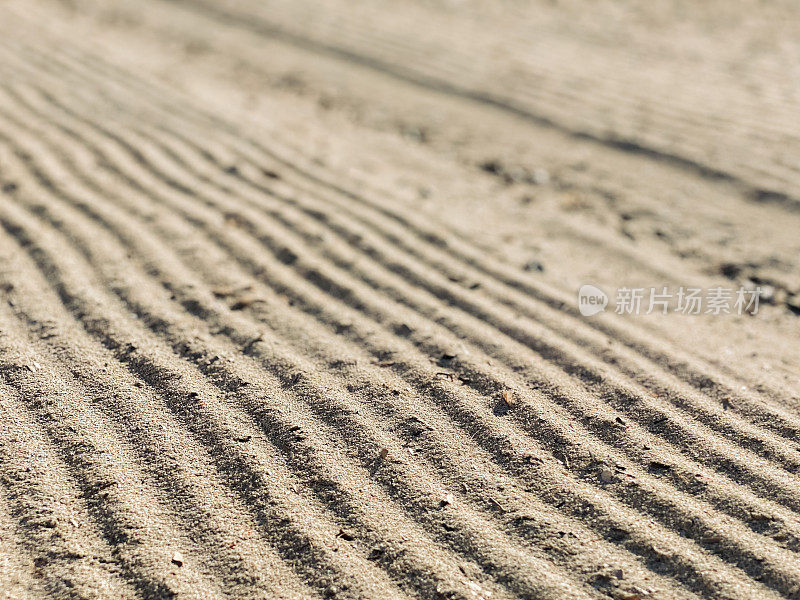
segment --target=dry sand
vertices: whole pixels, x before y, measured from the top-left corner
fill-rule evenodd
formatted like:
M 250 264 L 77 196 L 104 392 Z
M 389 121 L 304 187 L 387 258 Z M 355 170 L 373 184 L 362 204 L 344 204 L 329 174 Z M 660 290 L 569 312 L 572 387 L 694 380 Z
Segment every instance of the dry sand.
M 389 0 L 0 0 L 0 598 L 616 598 L 800 598 L 800 45 L 800 13 L 793 2 L 597 2 Z M 770 292 L 756 315 L 579 315 L 575 291 L 586 282 L 608 290 L 626 286 L 762 286 Z

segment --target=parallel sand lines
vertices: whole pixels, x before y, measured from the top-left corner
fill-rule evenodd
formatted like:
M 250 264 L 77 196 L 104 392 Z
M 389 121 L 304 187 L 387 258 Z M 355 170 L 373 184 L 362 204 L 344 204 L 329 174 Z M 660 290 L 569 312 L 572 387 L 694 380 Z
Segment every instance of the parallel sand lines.
M 584 358 L 580 361 L 574 361 L 580 364 L 584 364 L 588 361 L 586 360 L 588 359 Z M 734 431 L 733 435 L 741 435 L 741 431 Z M 623 399 L 626 397 L 631 397 L 630 393 L 626 394 L 623 394 Z M 659 416 L 660 416 L 660 413 L 655 413 Z M 609 419 L 612 420 L 613 422 L 613 419 Z
M 682 359 L 677 361 L 673 356 L 683 357 L 684 353 L 673 348 L 667 353 L 662 355 L 657 359 L 662 362 L 668 361 L 673 369 L 680 372 L 682 377 L 687 377 L 696 385 L 706 388 L 718 382 L 719 377 L 715 375 L 709 378 L 708 374 L 699 373 L 695 373 L 690 370 L 687 373 L 687 368 L 692 360 L 687 361 Z M 109 79 L 119 79 L 118 73 L 108 70 L 106 66 L 84 55 L 83 60 L 90 60 L 93 70 L 101 71 L 106 79 L 105 83 L 110 83 Z M 738 400 L 740 395 L 740 386 L 731 384 L 726 388 L 717 385 L 717 395 L 722 396 L 726 395 L 734 397 Z M 213 125 L 217 130 L 229 130 L 230 128 L 226 123 L 212 119 L 206 115 L 198 114 L 197 117 L 208 123 Z M 296 164 L 302 164 L 308 161 L 302 154 L 297 154 L 292 158 L 294 162 L 284 165 L 292 169 L 296 168 Z M 568 300 L 565 307 L 565 300 L 547 300 L 558 309 L 565 308 L 573 312 L 570 306 L 572 300 Z M 783 402 L 796 403 L 796 396 L 791 392 L 787 393 L 785 389 L 779 394 Z M 653 343 L 646 337 L 640 337 L 636 343 L 646 348 Z M 479 254 L 475 254 L 473 249 L 469 260 L 479 264 L 483 261 L 483 257 Z M 426 232 L 423 237 L 427 239 L 437 239 L 439 244 L 444 243 L 441 239 L 438 233 L 431 234 Z M 406 214 L 400 220 L 408 230 L 407 233 L 413 232 L 414 228 L 408 229 L 408 223 L 407 218 L 410 216 Z M 355 200 L 360 200 L 359 196 L 352 193 L 344 189 L 345 194 Z M 134 79 L 128 76 L 123 81 L 125 86 L 135 83 Z M 152 95 L 152 90 L 140 87 L 142 95 Z M 392 193 L 388 191 L 380 191 L 381 195 L 391 199 Z M 716 368 L 730 375 L 731 371 L 722 366 Z M 530 294 L 541 295 L 542 289 L 527 292 Z M 237 134 L 236 139 L 236 143 L 240 145 L 243 140 L 241 136 Z M 319 169 L 311 164 L 308 168 L 312 171 L 318 171 Z M 617 331 L 614 337 L 618 338 L 622 335 L 623 341 L 626 337 Z M 520 285 L 518 278 L 514 275 L 516 279 L 514 285 Z M 523 287 L 528 286 L 531 282 L 522 282 Z M 770 419 L 763 419 L 765 423 L 770 424 Z M 451 240 L 457 245 L 459 240 Z M 698 362 L 696 356 L 693 358 L 694 362 Z M 159 100 L 163 105 L 163 96 Z M 397 219 L 398 215 L 394 213 L 393 217 Z M 506 267 L 504 273 L 510 273 Z M 776 390 L 767 390 L 774 394 Z M 605 345 L 601 345 L 600 348 L 605 348 Z M 648 337 L 653 338 L 652 334 Z M 702 364 L 703 360 L 698 361 Z M 329 187 L 332 184 L 328 182 Z M 51 62 L 55 61 L 47 59 Z M 333 187 L 337 187 L 334 183 Z M 68 48 L 66 53 L 69 53 Z
M 264 540 L 250 534 L 257 527 L 241 515 L 247 511 L 232 501 L 214 478 L 206 475 L 201 485 L 197 477 L 209 469 L 202 469 L 208 462 L 173 418 L 161 408 L 157 397 L 140 389 L 142 384 L 123 369 L 115 368 L 112 353 L 99 349 L 83 339 L 84 333 L 67 319 L 58 318 L 64 311 L 57 301 L 43 303 L 24 315 L 28 322 L 40 324 L 41 333 L 58 358 L 69 365 L 71 374 L 78 382 L 70 390 L 68 385 L 58 386 L 60 396 L 71 396 L 78 400 L 95 398 L 102 414 L 113 415 L 112 423 L 125 423 L 119 435 L 128 436 L 127 443 L 138 455 L 132 460 L 117 459 L 122 464 L 134 461 L 150 472 L 159 490 L 149 496 L 169 505 L 179 500 L 180 508 L 171 518 L 195 536 L 199 534 L 205 568 L 216 563 L 220 572 L 236 574 L 224 582 L 226 589 L 245 595 L 248 584 L 264 584 L 259 579 L 272 580 L 270 586 L 272 595 L 291 597 L 308 597 L 309 591 L 296 592 L 297 586 L 274 557 L 260 548 Z M 41 289 L 31 288 L 32 281 L 20 280 L 19 275 L 4 282 L 21 298 L 31 297 L 48 298 Z M 64 402 L 59 411 L 87 412 L 74 400 Z M 93 426 L 105 438 L 111 436 L 115 425 L 102 426 L 95 420 Z M 150 538 L 146 541 L 166 551 L 170 548 L 157 538 Z M 22 364 L 42 366 L 43 357 L 33 357 Z M 68 440 L 64 442 L 70 453 L 71 444 L 86 445 L 85 440 Z M 16 267 L 18 263 L 12 249 L 9 253 L 9 264 Z M 209 493 L 214 496 L 212 504 L 202 498 Z M 84 429 L 67 425 L 73 434 Z M 24 262 L 15 274 L 27 272 Z M 110 484 L 105 480 L 100 484 L 105 490 Z M 121 540 L 129 534 L 122 527 Z M 182 548 L 187 556 L 201 552 L 189 552 Z M 248 572 L 247 578 L 235 573 Z M 248 553 L 243 557 L 238 555 L 243 551 Z
M 18 521 L 6 503 L 4 486 L 3 495 L 0 499 L 0 570 L 3 588 L 0 595 L 4 600 L 10 598 L 46 598 L 45 585 L 36 572 L 36 567 L 31 553 L 27 551 L 24 535 Z
M 491 314 L 494 307 L 486 308 L 486 304 L 476 303 L 472 295 L 462 293 L 462 289 L 445 278 L 422 272 L 404 257 L 385 256 L 379 242 L 372 242 L 369 230 L 356 227 L 355 231 L 350 223 L 341 224 L 324 204 L 309 204 L 305 196 L 287 195 L 257 186 L 256 189 L 277 193 L 282 201 L 276 208 L 267 208 L 262 195 L 254 206 L 268 212 L 269 216 L 282 221 L 290 230 L 304 233 L 305 241 L 318 247 L 339 266 L 353 269 L 374 288 L 384 290 L 393 297 L 402 297 L 403 292 L 363 273 L 348 255 L 343 258 L 335 245 L 327 244 L 323 238 L 324 229 L 304 222 L 293 215 L 285 215 L 287 205 L 295 205 L 308 215 L 320 221 L 340 235 L 340 239 L 353 242 L 369 256 L 382 262 L 392 271 L 430 291 L 440 298 L 488 322 L 567 369 L 571 369 L 590 384 L 611 378 L 606 368 L 586 354 L 579 359 L 565 351 L 562 340 L 547 342 L 542 339 L 548 337 L 547 329 L 538 328 L 536 335 L 521 332 L 517 326 L 504 325 L 503 318 Z M 793 446 L 786 448 L 784 440 L 766 434 L 774 440 L 767 451 L 769 459 L 781 454 L 790 470 L 796 468 L 798 459 Z M 705 397 L 688 404 L 679 395 L 678 402 L 717 417 L 723 414 L 718 403 L 710 403 Z M 728 428 L 729 435 L 740 441 L 745 431 L 754 432 L 758 430 L 740 421 L 735 429 Z M 666 392 L 682 384 L 679 380 L 671 377 L 654 392 Z M 204 181 L 203 170 L 201 166 L 191 172 L 195 180 Z M 764 432 L 754 433 L 753 446 L 759 448 L 765 444 L 758 436 Z M 230 182 L 217 184 L 219 192 L 230 193 Z M 695 391 L 684 385 L 682 392 L 694 401 Z M 253 226 L 248 219 L 237 212 L 236 217 L 242 220 L 241 225 L 247 227 Z M 296 254 L 283 246 L 276 246 L 275 253 Z M 159 138 L 159 132 L 149 130 L 146 139 Z M 518 321 L 519 314 L 506 312 L 508 322 L 513 318 Z M 645 381 L 652 388 L 655 383 L 651 374 Z M 625 402 L 631 394 L 617 390 Z M 167 153 L 174 158 L 180 149 L 173 148 Z M 566 347 L 569 352 L 577 352 L 577 347 L 570 344 Z M 169 140 L 161 140 L 161 144 L 170 144 Z M 267 240 L 260 233 L 262 241 Z M 432 277 L 436 283 L 429 283 Z M 392 249 L 384 244 L 383 248 Z
M 604 363 L 579 346 L 587 338 L 599 347 L 611 330 L 574 327 L 541 289 L 531 300 L 503 278 L 503 266 L 469 267 L 470 246 L 454 251 L 413 224 L 417 246 L 401 241 L 405 222 L 387 209 L 314 177 L 262 177 L 268 151 L 217 132 L 204 145 L 191 130 L 201 122 L 184 117 L 167 120 L 150 103 L 122 102 L 101 85 L 70 91 L 51 72 L 32 70 L 34 84 L 18 78 L 4 86 L 0 100 L 3 177 L 21 183 L 0 207 L 8 269 L 1 276 L 15 303 L 2 311 L 3 380 L 20 394 L 16 409 L 22 428 L 38 429 L 51 459 L 85 499 L 86 522 L 96 529 L 96 544 L 112 544 L 123 573 L 107 585 L 131 587 L 134 594 L 274 594 L 302 597 L 310 593 L 387 597 L 411 595 L 597 597 L 602 591 L 632 597 L 652 586 L 670 597 L 723 594 L 735 598 L 793 596 L 798 593 L 796 448 L 777 433 L 796 430 L 797 416 L 756 396 L 743 416 L 715 410 L 712 395 L 681 382 L 671 367 L 639 380 L 641 369 L 659 362 L 633 344 Z M 434 270 L 439 263 L 447 274 L 470 269 L 488 285 L 474 294 Z M 499 392 L 512 387 L 520 405 L 506 415 L 495 414 Z M 186 554 L 177 578 L 167 573 L 174 548 Z M 237 307 L 226 290 L 246 289 L 253 299 Z M 776 429 L 745 418 L 764 414 L 783 419 Z M 624 569 L 626 582 L 611 586 L 607 564 Z M 225 173 L 217 152 L 234 156 L 236 169 Z M 128 123 L 147 114 L 161 130 Z M 79 572 L 75 579 L 89 587 L 96 575 Z M 667 421 L 660 432 L 646 427 L 662 416 Z M 38 62 L 11 58 L 26 71 Z M 602 467 L 612 470 L 612 481 L 599 480 Z M 664 400 L 652 396 L 653 389 L 670 393 Z
M 2 407 L 5 417 L 0 433 L 4 484 L 3 523 L 16 530 L 12 538 L 5 530 L 2 538 L 5 549 L 13 538 L 16 543 L 16 556 L 8 556 L 5 561 L 17 560 L 29 563 L 26 574 L 36 585 L 27 581 L 19 582 L 29 594 L 35 592 L 65 595 L 71 593 L 81 597 L 96 597 L 104 593 L 125 597 L 134 597 L 136 587 L 118 576 L 116 567 L 109 568 L 112 552 L 102 530 L 93 523 L 87 504 L 64 465 L 57 457 L 58 451 L 42 432 L 41 427 L 21 402 L 15 389 L 2 385 Z M 15 593 L 10 580 L 3 576 L 3 591 L 13 598 Z M 65 575 L 52 568 L 53 563 L 66 568 Z M 11 574 L 10 563 L 6 561 L 1 572 Z M 29 372 L 30 362 L 21 369 Z M 9 368 L 4 360 L 4 373 Z M 4 332 L 8 330 L 3 319 Z
M 284 433 L 288 430 L 288 436 L 291 440 L 292 436 L 291 433 L 294 428 L 292 424 L 283 427 Z M 443 492 L 439 494 L 432 494 L 432 502 L 435 504 L 438 500 L 440 498 L 444 496 Z M 347 485 L 342 484 L 338 484 L 345 489 L 349 489 L 356 486 L 354 484 Z M 385 507 L 385 510 L 388 510 L 390 504 L 385 501 L 381 504 Z M 491 530 L 491 527 L 485 526 L 480 529 L 480 531 L 486 531 Z M 426 479 L 423 477 L 417 478 L 421 481 L 424 481 Z M 337 455 L 342 454 L 339 452 L 334 452 L 331 454 Z M 366 485 L 366 482 L 363 482 L 359 485 Z M 377 525 L 373 524 L 373 528 L 377 528 Z M 516 560 L 521 560 L 525 562 L 521 557 Z M 252 379 L 248 379 L 248 381 L 252 381 Z M 377 448 L 376 453 L 377 455 Z
M 33 400 L 35 415 L 29 418 L 47 430 L 49 440 L 58 450 L 58 455 L 70 475 L 53 478 L 57 481 L 74 479 L 78 492 L 61 496 L 67 500 L 70 495 L 86 498 L 94 526 L 102 531 L 103 537 L 114 546 L 115 560 L 124 578 L 143 596 L 166 595 L 173 589 L 195 598 L 200 590 L 215 591 L 215 586 L 206 580 L 197 563 L 188 558 L 181 578 L 170 582 L 167 576 L 150 576 L 153 571 L 167 571 L 158 564 L 168 564 L 182 535 L 170 525 L 146 480 L 137 470 L 128 448 L 112 436 L 110 428 L 102 426 L 104 419 L 98 411 L 69 406 L 61 397 L 66 396 L 76 399 L 78 404 L 88 396 L 83 390 L 71 387 L 59 372 L 63 367 L 32 351 L 23 334 L 10 320 L 4 320 L 4 329 L 9 335 L 3 340 L 4 376 L 19 391 L 20 396 Z M 19 365 L 35 365 L 38 375 Z M 69 523 L 55 522 L 54 527 L 70 527 Z M 56 547 L 49 539 L 47 545 L 52 553 Z M 31 423 L 25 423 L 27 430 L 32 429 Z M 152 539 L 163 540 L 158 544 L 152 543 Z M 47 464 L 58 463 L 50 459 Z
M 340 583 L 358 583 L 368 588 L 371 582 L 367 570 L 360 571 L 358 579 L 347 576 L 347 566 L 341 572 L 335 569 L 345 558 L 346 552 L 331 551 L 325 541 L 335 539 L 340 529 L 325 520 L 315 526 L 315 518 L 307 499 L 297 492 L 286 494 L 284 488 L 277 490 L 273 482 L 282 481 L 290 491 L 292 479 L 281 466 L 282 460 L 269 458 L 270 454 L 265 449 L 251 457 L 252 443 L 244 453 L 235 439 L 240 436 L 254 435 L 258 429 L 229 410 L 210 411 L 205 404 L 217 408 L 220 402 L 213 399 L 220 394 L 218 390 L 195 380 L 197 376 L 185 375 L 185 365 L 160 385 L 165 389 L 157 389 L 158 395 L 169 400 L 165 408 L 177 413 L 183 427 L 176 426 L 175 436 L 162 431 L 170 414 L 148 419 L 140 427 L 153 428 L 152 439 L 157 435 L 178 446 L 165 453 L 162 449 L 152 448 L 155 442 L 145 438 L 149 452 L 174 458 L 181 456 L 191 465 L 184 479 L 176 480 L 184 485 L 184 496 L 192 497 L 189 488 L 193 473 L 202 473 L 202 451 L 192 452 L 190 442 L 181 443 L 179 433 L 188 429 L 206 445 L 212 444 L 211 453 L 218 470 L 227 479 L 226 483 L 258 514 L 258 526 L 252 524 L 243 531 L 249 534 L 253 529 L 275 538 L 268 541 L 279 546 L 282 540 L 289 558 L 307 560 L 314 559 L 314 567 L 304 574 L 323 578 L 325 569 L 321 567 L 330 561 Z M 151 385 L 158 381 L 159 370 L 168 369 L 159 358 L 157 345 L 149 341 L 144 334 L 117 339 L 114 334 L 125 335 L 125 325 L 135 330 L 136 324 L 114 322 L 115 327 L 106 333 L 104 343 L 108 348 L 107 352 L 115 350 L 126 356 L 126 364 L 132 373 Z M 247 541 L 230 522 L 223 527 L 220 523 L 219 535 L 226 531 L 224 543 L 214 544 L 223 552 L 229 541 L 235 541 L 238 546 Z M 83 315 L 84 323 L 90 323 L 97 328 L 109 317 L 103 314 L 90 313 Z M 319 546 L 319 552 L 311 552 L 308 557 L 293 557 L 296 550 L 308 546 Z M 293 522 L 291 514 L 304 515 L 293 533 L 287 525 Z M 371 592 L 395 596 L 387 588 L 378 586 Z M 226 520 L 230 520 L 242 510 L 225 510 Z M 185 402 L 185 391 L 178 394 L 177 390 L 195 389 L 200 391 L 188 394 L 190 402 Z M 154 355 L 137 356 L 139 347 L 149 349 Z M 173 464 L 172 477 L 166 483 L 174 487 L 176 472 Z M 275 531 L 269 523 L 284 523 L 280 531 Z M 223 493 L 213 495 L 216 504 L 221 501 Z M 208 477 L 204 475 L 204 485 L 211 485 Z M 135 382 L 128 387 L 136 392 Z M 172 359 L 173 365 L 180 365 L 180 361 Z M 327 531 L 327 540 L 320 538 Z M 136 414 L 144 412 L 140 406 Z M 325 511 L 320 507 L 318 511 L 321 515 Z M 206 521 L 210 515 L 202 515 Z M 117 333 L 117 326 L 123 330 Z M 120 373 L 126 372 L 121 366 Z
M 442 496 L 440 495 L 438 496 L 436 497 L 439 498 Z M 421 479 L 424 480 L 424 478 Z
M 640 347 L 660 363 L 667 363 L 670 369 L 675 371 L 683 378 L 687 378 L 695 385 L 705 389 L 714 389 L 717 400 L 728 395 L 737 401 L 742 400 L 742 396 L 746 398 L 743 408 L 736 409 L 747 411 L 749 403 L 753 401 L 752 394 L 742 394 L 740 386 L 730 379 L 731 372 L 724 367 L 715 367 L 716 372 L 696 372 L 691 365 L 694 362 L 704 363 L 696 357 L 688 357 L 684 352 L 671 347 L 665 352 L 652 351 L 653 337 L 652 333 L 644 336 L 639 335 L 633 343 L 635 347 Z M 563 311 L 574 313 L 571 298 L 560 292 L 554 294 L 562 299 L 553 299 L 553 290 L 548 290 L 544 285 L 545 300 L 556 308 L 555 317 L 563 319 Z M 522 286 L 528 295 L 541 296 L 543 292 L 542 285 L 531 287 L 531 281 L 520 281 L 517 275 L 513 273 L 511 285 Z M 622 330 L 618 327 L 604 325 L 600 329 L 612 331 L 614 339 L 626 341 L 628 335 L 627 330 Z M 764 390 L 773 395 L 778 395 L 784 403 L 796 403 L 796 397 L 792 392 L 769 390 Z M 445 243 L 438 233 L 429 233 L 423 224 L 422 229 L 423 240 L 436 240 L 438 246 Z M 467 248 L 468 254 L 467 261 L 480 265 L 486 259 L 473 249 Z M 788 431 L 780 428 L 780 423 L 773 425 L 772 420 L 757 412 L 764 425 L 778 427 L 781 434 L 790 435 Z M 405 228 L 406 233 L 412 233 L 416 226 L 410 226 L 408 219 L 410 215 L 404 215 L 398 218 Z M 300 154 L 293 157 L 294 162 L 283 165 L 295 169 L 296 165 L 307 161 Z M 211 120 L 208 116 L 200 115 L 202 119 L 207 120 L 217 129 L 227 129 L 226 124 Z M 360 197 L 347 190 L 338 189 L 349 198 L 360 201 Z M 605 354 L 609 338 L 605 338 L 597 347 Z M 464 279 L 465 275 L 457 270 L 455 275 L 450 274 L 451 278 Z M 500 296 L 500 301 L 507 302 L 507 288 Z M 503 277 L 511 272 L 500 264 L 500 270 L 504 273 Z M 391 192 L 381 191 L 379 197 L 384 196 L 391 198 Z M 402 244 L 405 236 L 401 233 L 395 243 Z M 240 135 L 234 143 L 241 146 L 242 139 Z M 458 240 L 447 240 L 454 246 L 459 244 Z M 93 62 L 93 67 L 104 68 L 102 64 Z M 398 221 L 396 212 L 388 215 Z M 306 179 L 317 179 L 316 176 L 311 177 L 306 173 Z M 316 166 L 310 165 L 311 171 L 318 170 Z M 787 414 L 784 408 L 779 408 L 783 415 Z M 105 73 L 109 77 L 114 77 L 115 73 Z M 579 327 L 586 327 L 585 322 L 581 322 Z M 339 187 L 329 182 L 327 186 Z M 453 268 L 440 265 L 437 268 Z M 765 398 L 761 397 L 757 402 L 763 402 Z M 574 321 L 569 328 L 577 326 Z M 523 302 L 530 299 L 523 296 Z M 488 281 L 489 287 L 494 282 Z M 723 387 L 720 380 L 725 383 Z M 400 231 L 404 231 L 401 226 Z
M 613 419 L 612 418 L 612 420 L 613 420 Z
M 701 405 L 706 413 L 710 413 L 715 420 L 721 417 L 726 418 L 728 415 L 727 411 L 724 411 L 718 402 L 714 401 L 709 405 L 708 401 L 705 401 L 705 406 Z M 674 379 L 669 383 L 669 387 L 662 386 L 655 391 L 660 394 L 671 393 L 671 388 L 677 384 Z M 789 465 L 792 469 L 792 462 L 796 460 L 796 454 L 793 447 L 789 453 Z M 560 351 L 557 350 L 555 353 L 546 346 L 545 349 L 548 350 L 548 357 L 558 359 L 558 355 Z M 743 431 L 734 429 L 732 432 L 728 427 L 728 434 L 732 436 L 740 436 Z M 602 353 L 605 354 L 610 354 L 606 349 L 608 344 L 602 344 L 598 343 L 598 348 L 602 348 Z M 784 435 L 791 435 L 784 427 L 778 432 Z M 648 377 L 644 380 L 652 386 L 652 382 L 650 377 Z M 595 379 L 598 377 L 589 373 L 590 381 Z M 768 455 L 771 459 L 774 450 L 768 450 Z M 679 403 L 683 403 L 683 398 L 679 395 L 677 399 Z M 692 390 L 687 390 L 686 386 L 684 386 L 685 393 L 691 394 Z M 759 446 L 763 443 L 759 440 L 754 443 Z M 612 357 L 613 362 L 619 362 L 616 357 Z M 629 368 L 628 372 L 635 372 L 635 369 Z M 566 360 L 561 361 L 568 363 L 569 356 Z M 645 366 L 652 367 L 652 365 L 645 364 Z M 542 346 L 540 342 L 539 346 Z

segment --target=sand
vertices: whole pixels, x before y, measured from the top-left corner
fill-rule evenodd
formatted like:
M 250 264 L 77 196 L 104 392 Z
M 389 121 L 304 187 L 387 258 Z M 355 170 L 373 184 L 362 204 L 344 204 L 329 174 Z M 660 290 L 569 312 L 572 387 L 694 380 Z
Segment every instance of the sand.
M 1 0 L 0 22 L 0 598 L 615 598 L 800 598 L 800 135 L 796 9 L 791 2 L 597 2 L 581 2 L 214 0 Z M 764 288 L 757 314 L 614 314 L 614 297 L 604 314 L 581 315 L 576 290 L 586 283 L 602 288 Z

